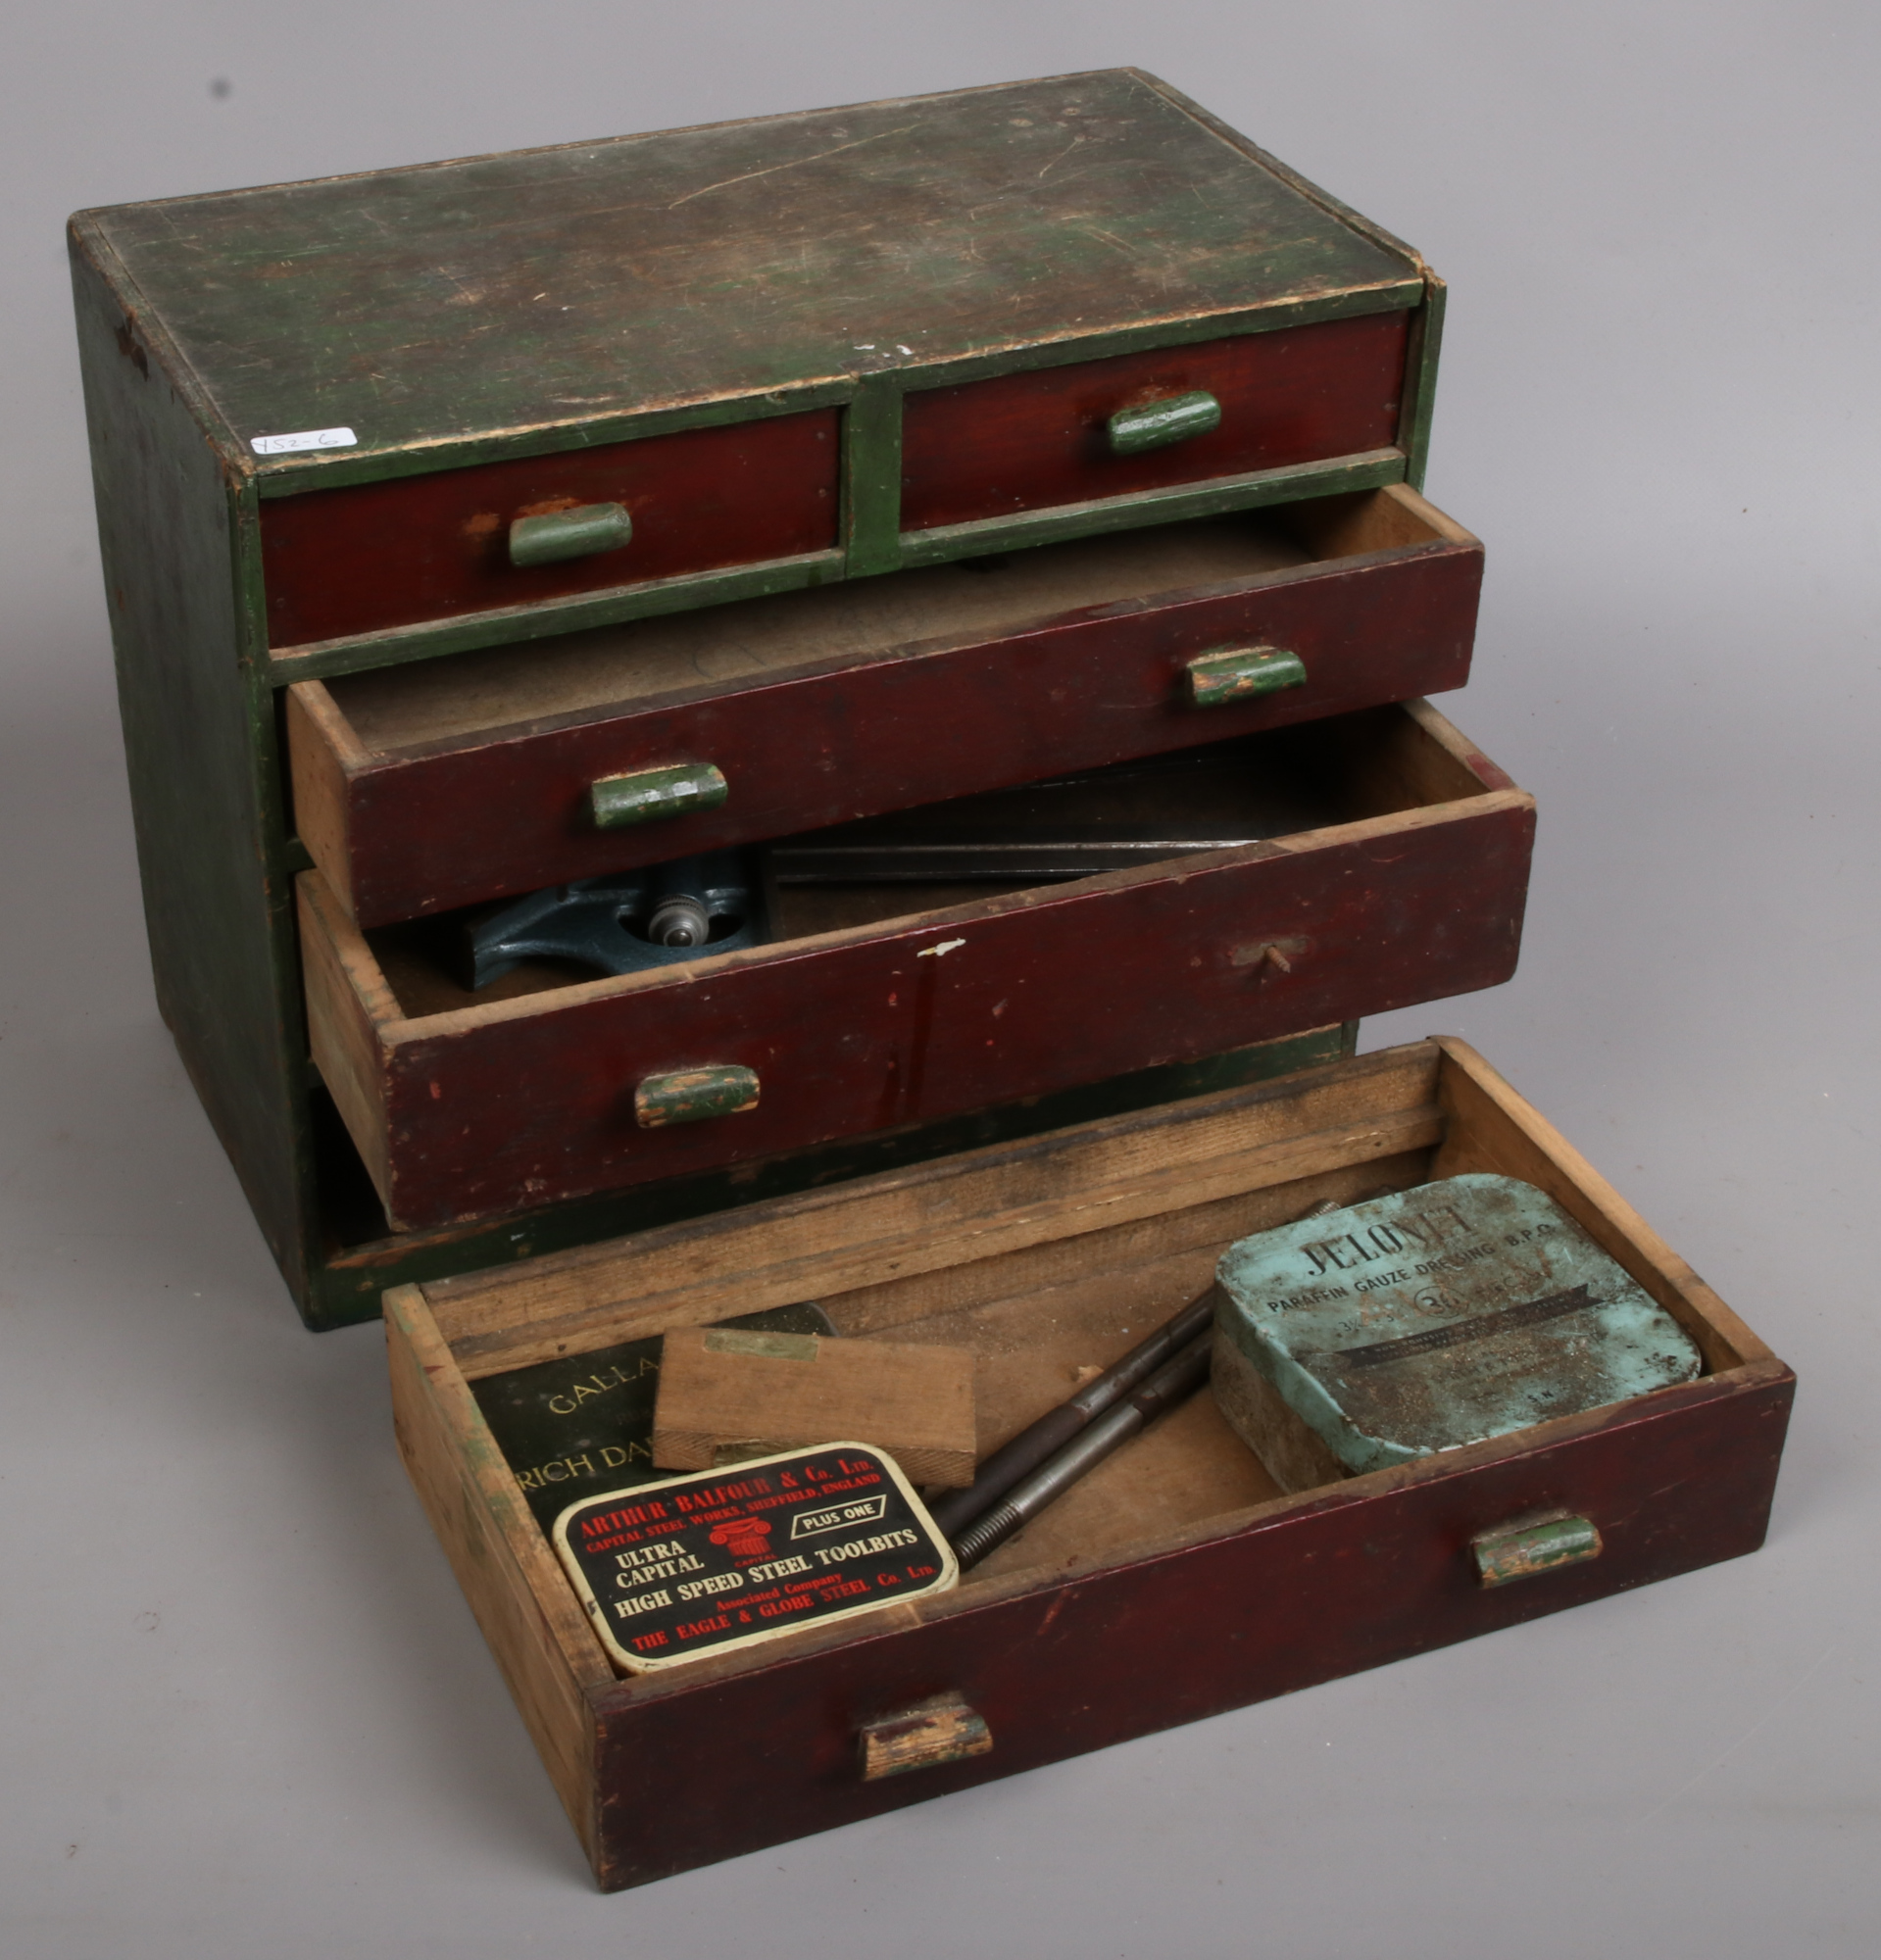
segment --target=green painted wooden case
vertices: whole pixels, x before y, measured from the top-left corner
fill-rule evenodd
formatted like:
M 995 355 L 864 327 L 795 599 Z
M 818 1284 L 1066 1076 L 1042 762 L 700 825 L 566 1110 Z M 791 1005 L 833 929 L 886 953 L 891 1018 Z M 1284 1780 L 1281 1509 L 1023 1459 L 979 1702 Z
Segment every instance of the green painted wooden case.
M 380 1289 L 624 1232 L 840 1176 L 1264 1076 L 1351 1052 L 1350 1027 L 1129 1077 L 1031 1104 L 619 1198 L 571 1202 L 455 1234 L 390 1235 L 308 1055 L 290 885 L 309 859 L 294 834 L 280 743 L 281 691 L 290 681 L 1078 532 L 1421 476 L 1443 289 L 1413 254 L 1150 77 L 1124 71 L 80 214 L 70 234 L 102 549 L 157 993 L 167 1021 L 304 1314 L 318 1326 L 373 1315 Z M 539 537 L 472 513 L 479 578 L 501 558 L 540 585 L 530 603 L 361 632 L 294 653 L 271 644 L 267 550 L 273 516 L 339 494 L 446 495 L 475 472 L 559 468 L 616 445 L 717 441 L 725 432 L 812 459 L 831 430 L 829 546 L 778 560 L 718 564 L 626 586 L 552 584 L 603 559 L 555 557 L 566 545 L 631 550 L 647 524 L 591 517 L 608 496 L 544 497 L 510 512 L 512 524 L 564 514 L 545 563 Z M 1190 349 L 1286 349 L 1288 332 L 1363 333 L 1399 333 L 1393 440 L 1372 451 L 906 532 L 901 505 L 904 403 Z M 740 492 L 757 538 L 776 530 L 755 476 Z M 685 451 L 691 482 L 712 488 L 715 452 Z M 793 524 L 825 521 L 809 490 Z M 315 565 L 338 589 L 353 566 Z

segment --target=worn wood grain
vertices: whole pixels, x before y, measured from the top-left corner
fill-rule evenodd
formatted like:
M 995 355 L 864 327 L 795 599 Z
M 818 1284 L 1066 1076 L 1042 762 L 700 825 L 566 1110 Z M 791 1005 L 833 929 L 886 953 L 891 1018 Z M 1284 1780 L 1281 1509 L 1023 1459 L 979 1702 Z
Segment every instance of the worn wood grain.
M 1692 1335 L 1711 1372 L 1770 1358 L 1770 1350 L 1585 1158 L 1466 1044 L 1454 1038 L 1439 1038 L 1447 1062 L 1440 1079 L 1440 1097 L 1450 1121 L 1449 1135 L 1437 1157 L 1434 1175 L 1446 1176 L 1480 1170 L 1516 1177 L 1537 1185 L 1562 1205 L 1628 1273 Z
M 1227 1216 L 1255 1227 L 1278 1222 L 1286 1207 L 1251 1198 L 1250 1185 L 1276 1178 L 1293 1186 L 1432 1147 L 1441 1133 L 1434 1110 L 1418 1109 L 1212 1159 L 1105 1184 L 1057 1205 L 1015 1206 L 983 1218 L 974 1227 L 975 1265 L 964 1272 L 931 1222 L 909 1234 L 812 1256 L 773 1258 L 725 1275 L 717 1286 L 694 1279 L 672 1284 L 659 1262 L 646 1268 L 545 1279 L 518 1316 L 491 1328 L 492 1303 L 480 1302 L 484 1337 L 468 1332 L 457 1343 L 466 1365 L 476 1375 L 558 1355 L 594 1337 L 595 1317 L 580 1297 L 596 1280 L 612 1291 L 628 1279 L 634 1292 L 615 1303 L 614 1340 L 691 1323 L 693 1316 L 720 1318 L 792 1303 L 814 1283 L 844 1333 L 873 1333 L 960 1303 L 964 1288 L 1012 1287 L 1028 1268 L 1031 1285 L 1082 1267 L 1094 1251 L 1060 1242 L 1087 1237 L 1114 1256 L 1168 1251 L 1170 1232 L 1203 1231 L 1209 1244 L 1228 1243 Z M 707 1271 L 719 1268 L 726 1254 L 722 1245 L 694 1241 L 688 1247 Z M 996 1253 L 1034 1252 L 1013 1272 L 991 1266 Z
M 616 1245 L 571 1249 L 518 1269 L 470 1274 L 432 1284 L 426 1297 L 461 1358 L 496 1343 L 569 1343 L 584 1333 L 589 1347 L 680 1324 L 687 1301 L 697 1302 L 701 1321 L 808 1298 L 827 1298 L 840 1328 L 881 1327 L 909 1317 L 869 1298 L 853 1311 L 836 1297 L 962 1265 L 963 1239 L 978 1263 L 1021 1249 L 1116 1229 L 1126 1221 L 1204 1209 L 1213 1199 L 1311 1177 L 1436 1143 L 1431 1054 L 1414 1048 L 1146 1112 L 1135 1112 L 860 1181 L 842 1189 L 774 1199 L 727 1214 L 636 1235 Z M 957 1299 L 922 1306 L 921 1311 L 949 1310 Z
M 965 1487 L 973 1481 L 975 1458 L 973 1355 L 964 1348 L 754 1333 L 695 1326 L 671 1330 L 664 1340 L 651 1451 L 656 1465 L 676 1471 L 712 1469 L 734 1460 L 852 1440 L 888 1452 L 914 1484 Z

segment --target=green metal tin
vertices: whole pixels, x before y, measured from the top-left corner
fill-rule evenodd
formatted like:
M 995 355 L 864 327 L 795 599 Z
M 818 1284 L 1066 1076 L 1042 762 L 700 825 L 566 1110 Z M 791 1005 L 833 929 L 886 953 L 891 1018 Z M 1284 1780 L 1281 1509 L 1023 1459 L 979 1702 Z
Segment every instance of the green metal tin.
M 715 764 L 696 762 L 599 779 L 590 786 L 590 806 L 595 828 L 606 830 L 631 827 L 646 822 L 718 808 L 727 802 L 728 781 Z
M 1639 1396 L 1698 1376 L 1702 1359 L 1687 1334 L 1555 1201 L 1533 1186 L 1503 1176 L 1471 1174 L 1424 1185 L 1255 1236 L 1230 1248 L 1217 1268 L 1217 1397 L 1233 1421 L 1241 1398 L 1220 1392 L 1241 1364 L 1258 1372 L 1350 1472 L 1366 1472 Z
M 1195 391 L 1175 397 L 1118 411 L 1109 418 L 1108 431 L 1112 453 L 1120 456 L 1134 455 L 1163 447 L 1218 429 L 1223 415 L 1217 398 L 1205 391 Z

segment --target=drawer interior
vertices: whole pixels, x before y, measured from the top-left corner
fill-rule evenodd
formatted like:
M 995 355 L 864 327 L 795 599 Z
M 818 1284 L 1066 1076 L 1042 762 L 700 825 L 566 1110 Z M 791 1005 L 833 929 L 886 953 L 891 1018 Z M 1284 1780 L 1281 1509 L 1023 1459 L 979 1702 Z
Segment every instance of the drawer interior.
M 1223 850 L 1486 795 L 1492 786 L 1419 716 L 1386 706 L 1016 790 L 995 792 L 782 840 L 741 854 L 751 884 L 764 892 L 769 950 L 839 932 L 965 908 L 993 897 L 1085 876 L 1114 875 L 1187 855 Z M 488 907 L 367 931 L 365 941 L 401 1014 L 412 1019 L 593 982 L 596 969 L 561 960 L 527 959 L 475 990 L 469 983 L 469 933 Z M 711 968 L 710 947 L 687 964 L 702 975 Z
M 359 753 L 381 758 L 568 725 L 670 695 L 779 677 L 832 663 L 886 660 L 956 641 L 997 637 L 1070 612 L 1273 576 L 1330 561 L 1472 539 L 1416 496 L 1396 486 L 1233 516 L 1156 526 L 713 608 L 340 677 L 323 683 Z
M 387 1296 L 395 1348 L 409 1342 L 436 1395 L 439 1445 L 462 1453 L 455 1475 L 473 1476 L 527 1583 L 551 1599 L 580 1666 L 593 1674 L 600 1657 L 520 1492 L 490 1446 L 467 1382 L 545 1359 L 814 1297 L 847 1336 L 965 1346 L 975 1352 L 981 1454 L 1057 1404 L 1210 1285 L 1215 1261 L 1234 1239 L 1298 1216 L 1311 1206 L 1478 1169 L 1524 1178 L 1549 1192 L 1696 1340 L 1708 1379 L 1655 1393 L 1647 1403 L 1696 1395 L 1737 1370 L 1782 1371 L 1759 1341 L 1550 1126 L 1460 1042 L 1426 1041 L 1263 1085 L 1087 1126 L 824 1193 Z M 1164 1550 L 1326 1494 L 1308 1490 L 1284 1495 L 1220 1418 L 1207 1391 L 1113 1456 L 967 1576 L 957 1593 L 895 1611 L 930 1617 L 995 1594 Z M 1355 1494 L 1540 1446 L 1613 1417 L 1610 1410 L 1559 1419 L 1517 1435 L 1342 1483 Z

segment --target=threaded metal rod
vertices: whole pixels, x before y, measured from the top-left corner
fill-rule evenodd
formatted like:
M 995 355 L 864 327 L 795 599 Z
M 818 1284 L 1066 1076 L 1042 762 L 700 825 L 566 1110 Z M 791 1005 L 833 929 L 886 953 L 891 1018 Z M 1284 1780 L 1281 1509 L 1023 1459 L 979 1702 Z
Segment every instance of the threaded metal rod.
M 1207 1378 L 1213 1337 L 1211 1327 L 1195 1337 L 1119 1406 L 1113 1407 L 1015 1487 L 998 1506 L 962 1532 L 953 1542 L 961 1570 L 969 1569 L 1164 1410 L 1187 1398 Z
M 963 1570 L 971 1567 L 1026 1521 L 1023 1515 L 1008 1504 L 1000 1503 L 967 1528 L 954 1543 L 957 1561 Z
M 927 1507 L 941 1533 L 954 1540 L 1025 1476 L 1067 1446 L 1087 1426 L 1213 1322 L 1213 1285 L 1066 1401 L 1013 1438 L 982 1464 L 969 1488 L 952 1492 Z
M 977 1537 L 977 1521 L 1023 1478 L 1063 1450 L 1099 1416 L 1213 1323 L 1213 1285 L 1070 1398 L 1011 1439 L 980 1465 L 971 1486 L 947 1493 L 926 1506 L 938 1530 L 959 1547 Z M 1327 1198 L 1301 1214 L 1308 1218 L 1339 1209 L 1343 1200 Z M 995 1537 L 974 1557 L 1002 1540 Z

